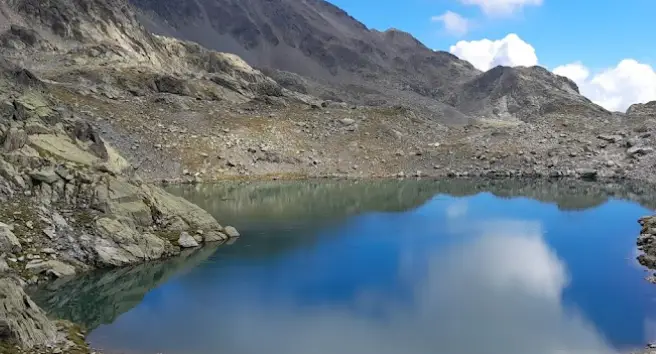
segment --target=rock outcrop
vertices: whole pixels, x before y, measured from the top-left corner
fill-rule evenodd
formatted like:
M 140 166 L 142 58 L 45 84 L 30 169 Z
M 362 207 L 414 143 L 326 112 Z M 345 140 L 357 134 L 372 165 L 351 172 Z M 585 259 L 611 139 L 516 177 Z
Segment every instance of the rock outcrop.
M 45 313 L 34 303 L 24 291 L 19 281 L 12 277 L 0 274 L 0 349 L 3 349 L 3 341 L 7 345 L 18 344 L 26 348 L 32 348 L 38 346 L 56 345 L 58 334 L 56 328 L 53 322 L 47 318 Z
M 643 104 L 641 103 L 631 105 L 628 109 L 626 113 L 629 117 L 650 118 L 656 118 L 656 101 L 651 101 Z
M 22 290 L 22 285 L 39 283 L 55 278 L 69 277 L 94 268 L 124 266 L 180 254 L 182 245 L 178 241 L 178 235 L 185 232 L 197 246 L 204 243 L 222 241 L 236 235 L 231 228 L 224 234 L 224 228 L 203 209 L 156 186 L 143 183 L 130 165 L 101 135 L 89 122 L 70 113 L 69 107 L 50 98 L 43 82 L 30 72 L 0 59 L 0 100 L 3 104 L 0 119 L 0 261 L 0 349 L 15 345 L 22 348 L 70 350 L 81 347 L 61 331 L 62 325 L 47 318 Z M 86 40 L 87 36 L 74 27 L 61 30 L 76 40 Z M 12 1 L 13 5 L 27 6 L 36 3 Z M 53 18 L 52 26 L 60 28 L 58 20 Z M 21 8 L 31 14 L 32 7 Z M 34 16 L 45 15 L 35 10 Z M 55 9 L 62 3 L 54 2 Z

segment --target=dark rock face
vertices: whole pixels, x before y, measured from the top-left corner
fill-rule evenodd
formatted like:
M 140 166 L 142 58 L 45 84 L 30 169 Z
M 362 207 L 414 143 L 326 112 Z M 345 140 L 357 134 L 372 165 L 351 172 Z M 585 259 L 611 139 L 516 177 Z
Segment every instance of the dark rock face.
M 448 53 L 432 51 L 410 35 L 397 30 L 382 32 L 370 30 L 342 10 L 324 1 L 257 0 L 251 1 L 225 0 L 203 0 L 192 2 L 184 2 L 169 0 L 133 0 L 132 3 L 142 11 L 147 27 L 156 32 L 194 41 L 209 48 L 238 54 L 252 65 L 294 72 L 312 78 L 339 83 L 364 79 L 368 81 L 391 80 L 396 89 L 418 91 L 423 94 L 439 95 L 464 79 L 478 75 L 478 69 Z

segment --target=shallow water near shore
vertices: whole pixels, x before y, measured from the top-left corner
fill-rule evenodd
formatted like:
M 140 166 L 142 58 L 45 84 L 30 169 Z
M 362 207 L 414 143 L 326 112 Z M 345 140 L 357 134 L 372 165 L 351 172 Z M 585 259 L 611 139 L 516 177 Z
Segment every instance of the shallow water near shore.
M 72 320 L 91 329 L 88 340 L 94 347 L 113 353 L 137 354 L 294 353 L 412 354 L 437 353 L 461 354 L 590 353 L 613 353 L 640 347 L 656 338 L 656 286 L 643 280 L 648 274 L 636 261 L 637 218 L 651 213 L 649 201 L 656 200 L 643 190 L 583 183 L 528 183 L 524 181 L 405 181 L 333 182 L 264 182 L 171 187 L 171 191 L 190 200 L 237 227 L 243 236 L 232 244 L 208 247 L 172 260 L 107 272 L 98 272 L 49 284 L 32 297 L 53 316 Z

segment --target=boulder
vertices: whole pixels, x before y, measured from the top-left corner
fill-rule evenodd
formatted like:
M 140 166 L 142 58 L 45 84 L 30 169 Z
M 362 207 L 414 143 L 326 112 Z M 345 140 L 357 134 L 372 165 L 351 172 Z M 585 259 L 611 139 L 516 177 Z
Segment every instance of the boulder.
M 627 154 L 631 156 L 639 156 L 646 155 L 654 151 L 654 149 L 650 147 L 646 147 L 634 146 L 627 149 Z
M 220 224 L 205 210 L 181 197 L 174 196 L 160 188 L 155 186 L 149 186 L 144 184 L 141 187 L 146 204 L 150 206 L 155 218 L 157 218 L 162 225 L 166 225 L 171 220 L 178 217 L 187 225 L 192 229 L 201 229 L 207 231 L 215 230 L 219 231 L 223 230 Z
M 26 184 L 25 181 L 19 172 L 15 169 L 13 165 L 1 159 L 0 160 L 0 177 L 4 178 L 22 189 L 26 188 Z
M 593 169 L 584 168 L 582 169 L 577 170 L 577 173 L 581 179 L 588 180 L 596 180 L 598 175 L 598 171 Z
M 75 268 L 72 266 L 57 260 L 51 260 L 47 261 L 39 260 L 33 260 L 26 265 L 25 269 L 33 272 L 37 274 L 46 274 L 58 278 L 68 276 L 76 275 Z
M 344 118 L 340 120 L 340 123 L 346 126 L 349 126 L 354 124 L 355 122 L 355 120 L 350 118 Z
M 203 236 L 204 242 L 219 242 L 224 241 L 228 239 L 227 235 L 219 231 L 210 231 L 208 232 L 204 232 Z
M 240 235 L 238 231 L 233 227 L 231 226 L 226 226 L 223 231 L 227 236 L 231 238 L 236 237 L 240 237 Z
M 120 178 L 108 177 L 107 182 L 99 184 L 95 189 L 94 193 L 96 198 L 93 204 L 93 207 L 104 212 L 127 218 L 134 221 L 138 226 L 151 226 L 153 222 L 153 218 L 151 213 L 151 209 L 144 201 L 143 191 L 140 188 L 133 185 L 126 180 Z
M 178 245 L 183 248 L 192 248 L 199 247 L 199 243 L 188 233 L 186 232 L 182 232 L 179 237 L 178 241 Z
M 47 120 L 54 115 L 54 111 L 50 108 L 47 100 L 39 94 L 34 92 L 30 92 L 22 96 L 14 101 L 14 105 L 16 109 L 15 119 L 24 121 L 30 119 L 30 118 L 40 120 L 45 119 Z
M 44 169 L 30 172 L 30 176 L 34 181 L 48 184 L 52 184 L 60 180 L 58 175 L 54 169 L 48 168 L 49 169 Z
M 6 261 L 3 257 L 0 256 L 0 275 L 10 270 L 10 269 Z
M 0 253 L 6 252 L 9 253 L 17 253 L 21 251 L 22 247 L 20 242 L 13 232 L 11 227 L 3 223 L 0 223 Z
M 25 348 L 42 347 L 46 347 L 54 344 L 57 339 L 57 333 L 55 324 L 48 319 L 46 315 L 30 298 L 23 290 L 18 280 L 8 277 L 0 277 L 0 341 L 13 341 Z
M 9 129 L 4 138 L 3 144 L 2 148 L 4 152 L 11 152 L 20 149 L 25 146 L 28 140 L 28 136 L 24 130 L 13 127 Z
M 121 266 L 161 258 L 165 251 L 168 242 L 156 236 L 148 233 L 141 234 L 129 226 L 117 220 L 108 218 L 101 218 L 96 221 L 99 236 L 93 242 L 92 246 L 98 258 L 98 263 L 107 266 Z
M 84 151 L 66 136 L 58 135 L 43 134 L 41 135 L 30 135 L 28 138 L 28 143 L 42 155 L 49 156 L 87 166 L 91 166 L 99 162 L 99 158 L 87 151 Z

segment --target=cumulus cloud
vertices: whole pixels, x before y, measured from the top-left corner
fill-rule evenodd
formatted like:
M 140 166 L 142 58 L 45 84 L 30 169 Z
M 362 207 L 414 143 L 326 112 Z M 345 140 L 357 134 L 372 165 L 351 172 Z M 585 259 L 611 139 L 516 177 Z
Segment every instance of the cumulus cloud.
M 519 37 L 517 34 L 512 33 L 499 40 L 492 40 L 486 39 L 470 41 L 460 41 L 450 47 L 450 52 L 460 58 L 468 61 L 477 68 L 482 71 L 486 71 L 498 65 L 509 66 L 530 66 L 537 65 L 538 61 L 534 48 Z
M 457 13 L 451 11 L 447 11 L 443 14 L 438 16 L 433 16 L 431 19 L 432 22 L 441 22 L 448 33 L 453 35 L 460 36 L 465 35 L 469 31 L 470 27 L 470 21 Z
M 656 99 L 656 70 L 651 66 L 632 59 L 624 59 L 613 67 L 594 73 L 581 62 L 575 62 L 553 68 L 554 73 L 567 77 L 577 83 L 581 93 L 597 104 L 611 111 L 625 111 L 631 104 L 648 102 Z M 515 34 L 508 34 L 505 38 L 498 40 L 485 39 L 470 41 L 460 41 L 450 47 L 450 52 L 460 58 L 468 61 L 480 70 L 486 71 L 498 65 L 509 66 L 532 66 L 538 64 L 538 58 L 534 47 Z
M 541 0 L 461 0 L 462 3 L 466 5 L 473 5 L 478 6 L 487 16 L 505 16 L 510 15 L 518 11 L 527 6 L 540 6 L 543 1 Z
M 624 111 L 631 105 L 635 103 L 643 103 L 656 99 L 656 71 L 650 65 L 644 64 L 632 59 L 624 59 L 614 67 L 606 69 L 593 75 L 582 63 L 578 62 L 556 67 L 553 72 L 571 79 L 579 86 L 580 92 L 594 102 L 611 111 Z

